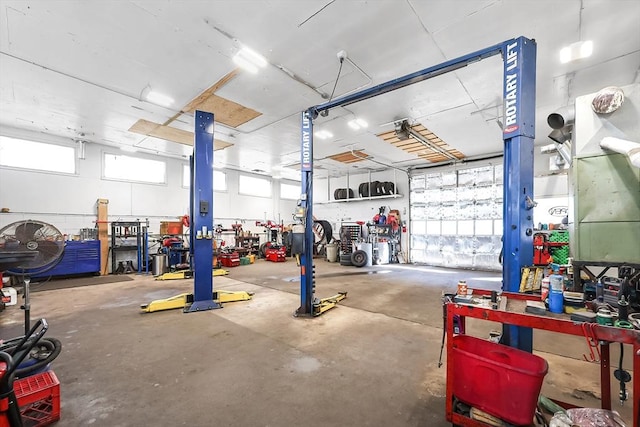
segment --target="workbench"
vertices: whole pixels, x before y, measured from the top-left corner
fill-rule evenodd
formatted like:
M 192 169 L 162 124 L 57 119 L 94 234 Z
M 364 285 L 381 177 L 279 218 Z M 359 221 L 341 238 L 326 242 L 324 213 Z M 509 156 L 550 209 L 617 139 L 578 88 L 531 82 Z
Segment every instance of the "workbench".
M 452 361 L 454 329 L 454 316 L 459 316 L 459 331 L 465 331 L 465 318 L 469 317 L 506 324 L 584 337 L 599 345 L 601 380 L 601 408 L 611 410 L 611 404 L 610 343 L 617 343 L 633 345 L 633 363 L 632 384 L 630 393 L 633 406 L 633 426 L 640 426 L 640 331 L 571 321 L 568 315 L 541 316 L 524 313 L 524 300 L 539 300 L 538 296 L 514 293 L 503 292 L 501 297 L 506 297 L 509 302 L 504 309 L 492 309 L 487 307 L 453 303 L 448 303 L 446 308 L 447 318 L 447 370 L 446 393 L 446 419 L 454 425 L 476 427 L 485 427 L 489 425 L 453 412 L 453 378 L 455 371 Z M 565 404 L 558 402 L 561 406 L 572 407 L 573 405 Z M 474 291 L 475 294 L 482 291 Z

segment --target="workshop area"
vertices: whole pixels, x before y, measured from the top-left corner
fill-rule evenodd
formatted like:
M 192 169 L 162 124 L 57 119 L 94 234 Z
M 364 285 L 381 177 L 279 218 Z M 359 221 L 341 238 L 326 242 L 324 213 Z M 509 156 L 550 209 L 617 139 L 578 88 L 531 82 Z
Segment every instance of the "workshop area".
M 408 0 L 210 1 L 156 1 L 0 0 L 0 130 L 0 427 L 181 425 L 194 426 L 311 426 L 640 427 L 640 2 L 629 0 L 456 0 Z

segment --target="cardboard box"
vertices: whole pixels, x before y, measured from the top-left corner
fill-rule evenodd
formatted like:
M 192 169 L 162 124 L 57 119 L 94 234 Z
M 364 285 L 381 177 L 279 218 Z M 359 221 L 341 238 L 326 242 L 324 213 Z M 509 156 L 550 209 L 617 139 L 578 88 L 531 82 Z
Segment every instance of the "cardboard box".
M 160 235 L 183 235 L 183 226 L 182 222 L 176 221 L 178 222 L 160 222 Z

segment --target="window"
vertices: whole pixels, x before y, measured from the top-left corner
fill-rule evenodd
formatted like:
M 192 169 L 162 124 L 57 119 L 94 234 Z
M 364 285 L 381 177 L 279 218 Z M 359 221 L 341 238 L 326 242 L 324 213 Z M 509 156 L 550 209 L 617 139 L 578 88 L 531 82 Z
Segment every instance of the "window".
M 0 165 L 11 167 L 74 174 L 76 173 L 75 148 L 71 147 L 37 142 L 0 136 Z
M 109 154 L 104 153 L 104 165 L 103 174 L 104 178 L 111 179 L 142 182 L 147 183 L 162 184 L 166 183 L 166 163 L 162 161 L 152 160 L 120 155 Z
M 283 199 L 298 200 L 301 196 L 301 185 L 293 185 L 280 182 L 280 198 Z
M 214 191 L 227 191 L 226 177 L 226 173 L 218 170 L 213 170 L 213 187 Z M 182 186 L 186 188 L 190 188 L 190 167 L 187 165 L 183 165 L 183 171 Z
M 271 181 L 267 179 L 263 178 L 254 177 L 245 175 L 239 175 L 239 193 L 242 194 L 263 197 L 271 197 Z

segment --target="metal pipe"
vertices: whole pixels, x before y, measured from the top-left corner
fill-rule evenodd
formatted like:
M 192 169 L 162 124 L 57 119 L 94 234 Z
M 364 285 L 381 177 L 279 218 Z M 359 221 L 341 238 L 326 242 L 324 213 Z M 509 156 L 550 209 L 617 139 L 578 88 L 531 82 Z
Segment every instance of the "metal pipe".
M 566 126 L 573 123 L 575 119 L 575 106 L 566 106 L 559 109 L 555 112 L 550 114 L 547 118 L 547 122 L 552 129 L 561 129 Z
M 604 137 L 600 144 L 601 148 L 610 150 L 622 154 L 626 155 L 630 160 L 632 165 L 640 169 L 640 143 L 613 137 Z

